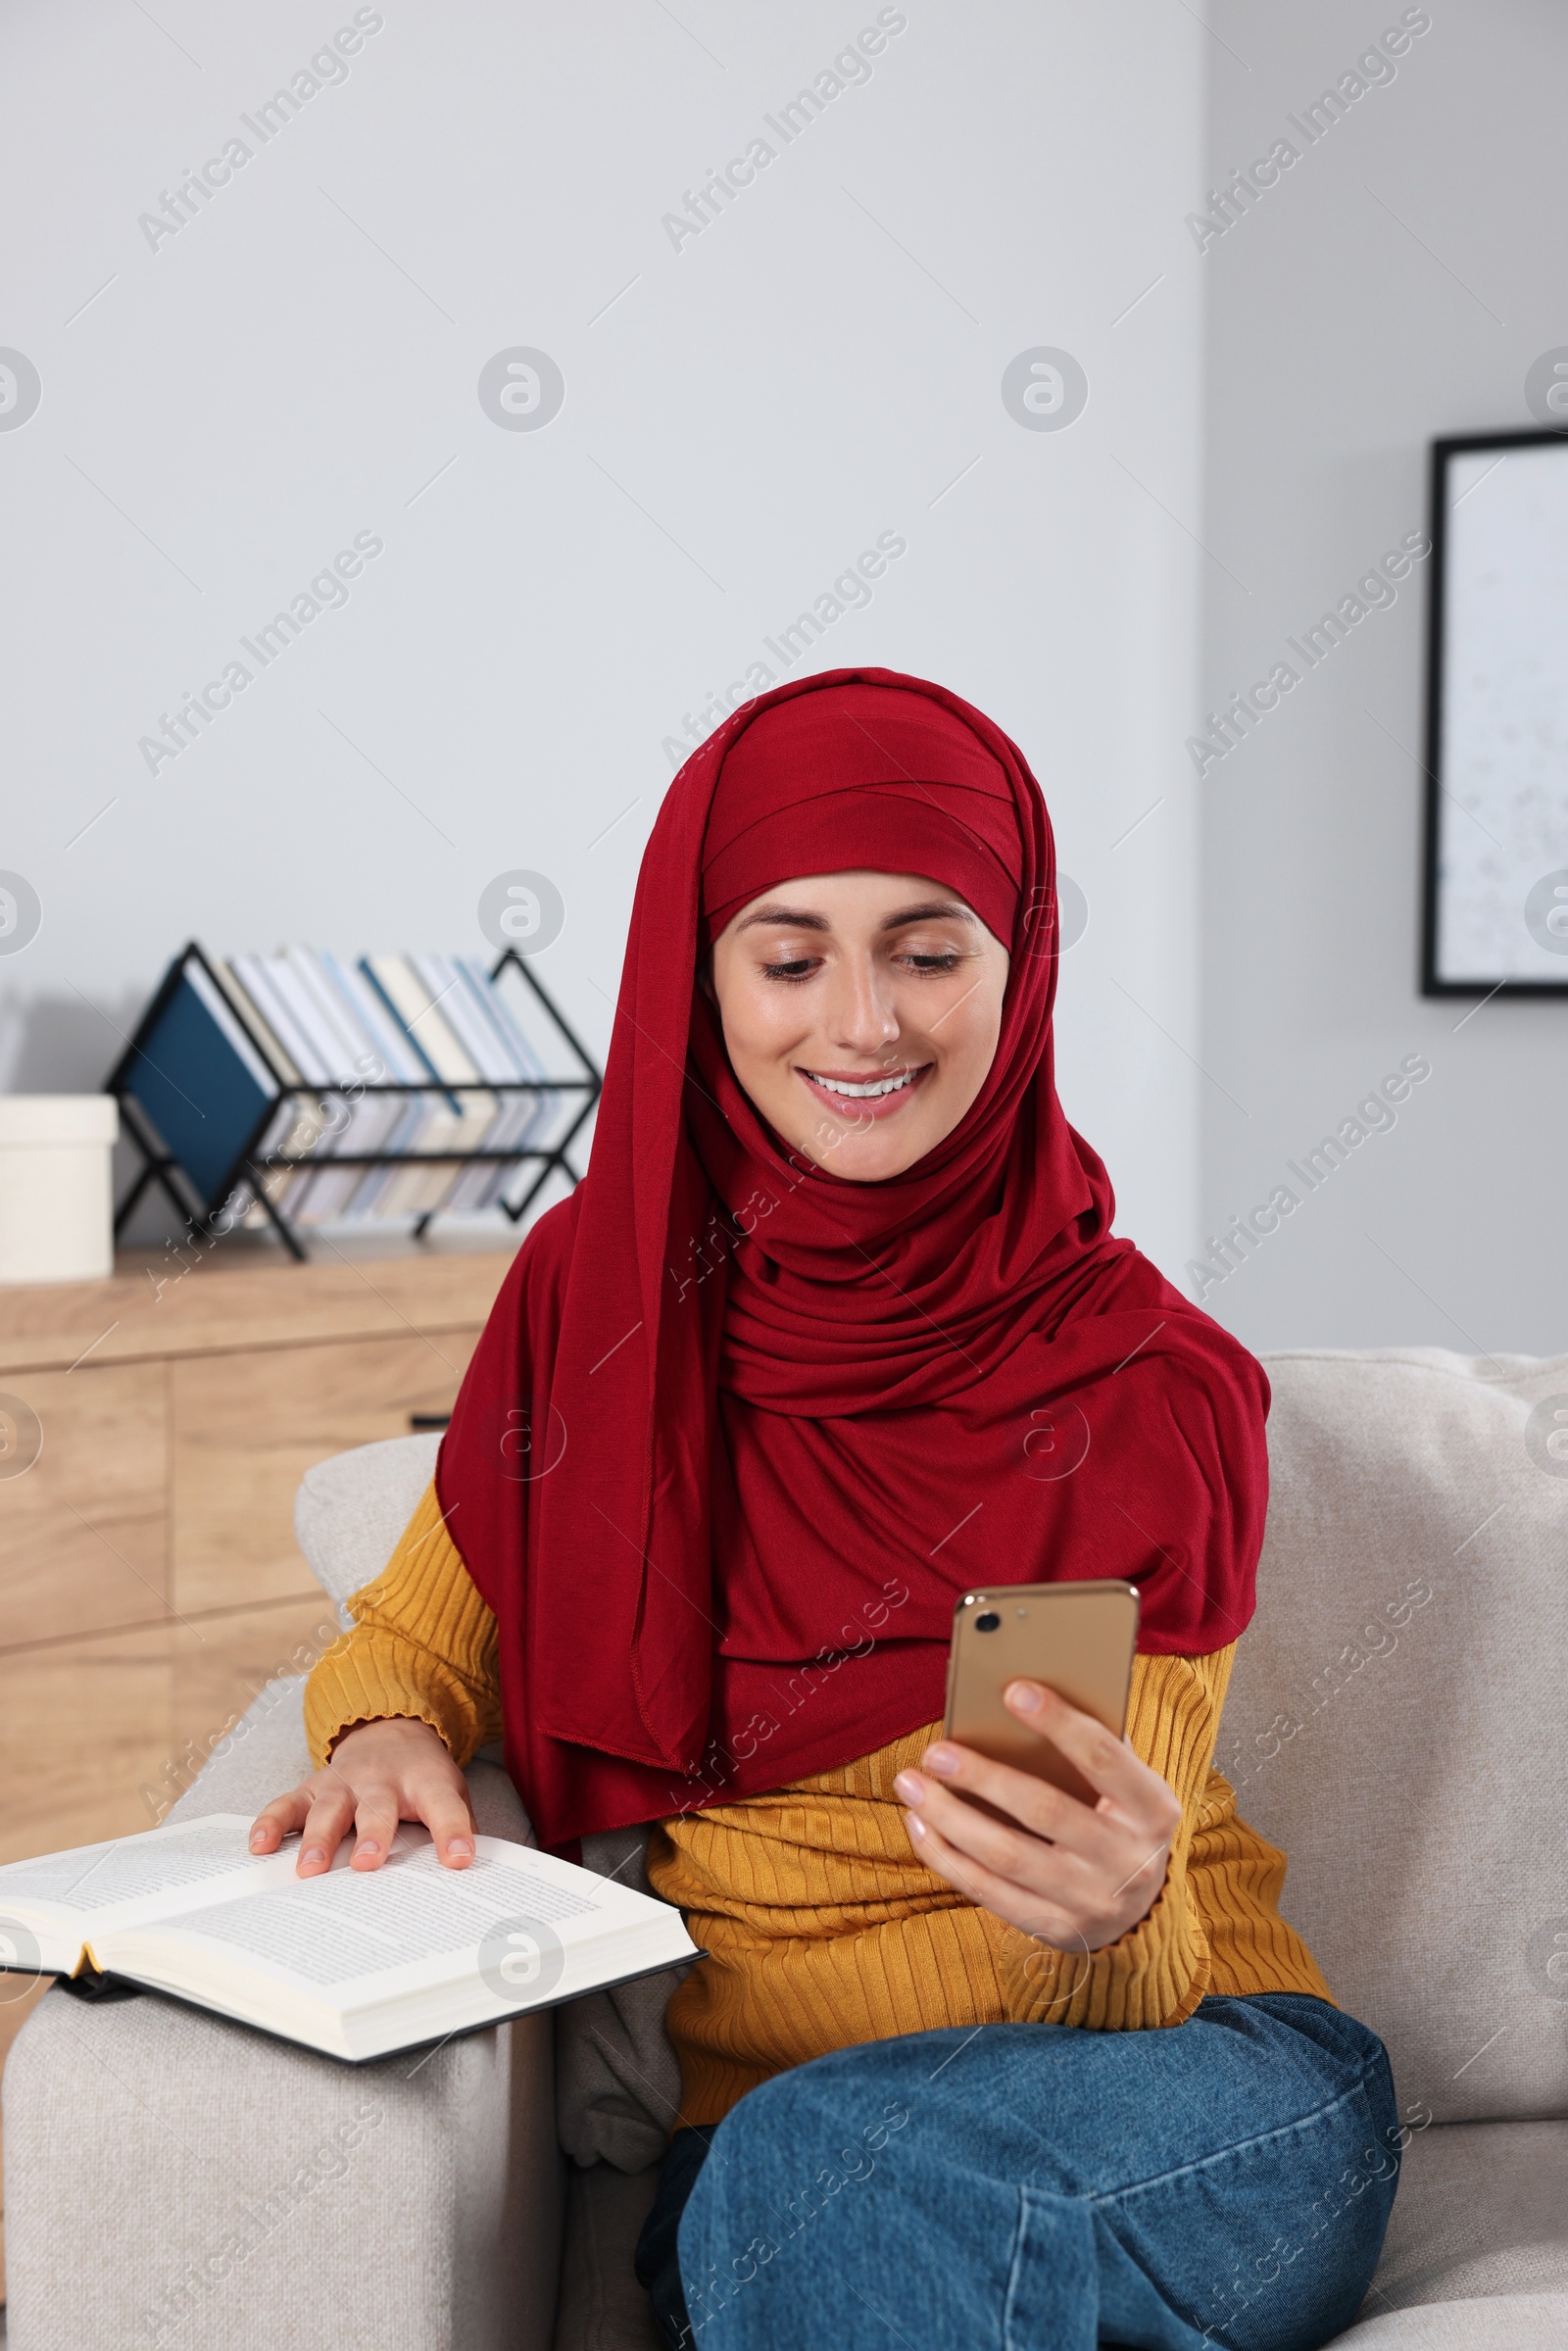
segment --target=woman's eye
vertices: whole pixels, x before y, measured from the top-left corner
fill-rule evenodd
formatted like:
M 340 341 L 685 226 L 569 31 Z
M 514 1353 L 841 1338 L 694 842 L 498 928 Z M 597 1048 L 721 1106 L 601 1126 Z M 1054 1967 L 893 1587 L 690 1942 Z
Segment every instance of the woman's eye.
M 923 972 L 951 972 L 957 968 L 960 958 L 956 951 L 950 951 L 937 955 L 911 954 L 906 958 L 915 970 Z
M 813 960 L 807 958 L 776 962 L 764 962 L 761 967 L 763 975 L 771 979 L 795 982 L 808 978 L 813 968 Z

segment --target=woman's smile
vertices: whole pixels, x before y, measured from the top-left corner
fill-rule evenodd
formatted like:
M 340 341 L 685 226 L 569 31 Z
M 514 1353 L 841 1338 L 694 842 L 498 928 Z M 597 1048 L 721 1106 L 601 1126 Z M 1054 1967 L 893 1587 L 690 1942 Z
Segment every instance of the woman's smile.
M 855 1125 L 866 1119 L 887 1120 L 906 1106 L 935 1065 L 929 1061 L 915 1067 L 866 1072 L 797 1068 L 809 1093 L 840 1115 L 848 1116 Z

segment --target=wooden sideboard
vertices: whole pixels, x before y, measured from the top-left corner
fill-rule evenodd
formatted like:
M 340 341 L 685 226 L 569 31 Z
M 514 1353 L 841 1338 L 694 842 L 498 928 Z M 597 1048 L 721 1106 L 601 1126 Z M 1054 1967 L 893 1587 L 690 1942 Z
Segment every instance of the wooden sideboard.
M 327 1245 L 305 1266 L 242 1236 L 215 1250 L 129 1257 L 105 1282 L 0 1290 L 0 1861 L 155 1826 L 228 1725 L 273 1675 L 302 1671 L 337 1634 L 336 1616 L 300 1557 L 291 1529 L 294 1493 L 306 1467 L 348 1446 L 409 1433 L 413 1415 L 446 1413 L 513 1252 L 447 1243 L 373 1256 Z M 0 2060 L 31 2000 L 0 1998 Z

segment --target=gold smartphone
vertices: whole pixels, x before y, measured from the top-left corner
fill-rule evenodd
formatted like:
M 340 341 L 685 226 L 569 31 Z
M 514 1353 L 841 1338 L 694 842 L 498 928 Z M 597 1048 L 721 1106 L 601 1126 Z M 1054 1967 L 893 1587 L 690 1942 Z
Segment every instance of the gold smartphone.
M 1044 1682 L 1075 1707 L 1099 1720 L 1119 1738 L 1124 1735 L 1139 1618 L 1139 1591 L 1124 1581 L 1104 1580 L 1014 1586 L 967 1592 L 955 1606 L 944 1735 L 977 1752 L 1046 1781 L 1093 1806 L 1100 1794 L 1064 1755 L 1006 1708 L 1002 1692 L 1018 1678 Z

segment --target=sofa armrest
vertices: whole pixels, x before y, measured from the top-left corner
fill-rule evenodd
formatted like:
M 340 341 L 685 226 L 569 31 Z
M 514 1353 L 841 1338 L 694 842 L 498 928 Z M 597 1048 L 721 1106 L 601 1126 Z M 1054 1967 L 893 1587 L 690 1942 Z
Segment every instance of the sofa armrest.
M 151 1994 L 93 2006 L 50 1989 L 18 2036 L 4 2074 L 9 2351 L 99 2351 L 111 2344 L 251 2351 L 263 2340 L 310 2351 L 379 2342 L 420 2351 L 550 2351 L 557 2286 L 562 2178 L 554 2131 L 548 2015 L 353 2068 Z
M 312 1574 L 343 1612 L 343 1602 L 384 1569 L 412 1514 L 433 1477 L 441 1439 L 436 1433 L 382 1441 L 344 1451 L 314 1465 L 303 1477 L 295 1501 L 295 1533 Z
M 9 2351 L 102 2351 L 105 2344 L 249 2351 L 262 2339 L 299 2351 L 340 2351 L 354 2343 L 395 2343 L 404 2351 L 550 2351 L 559 2272 L 563 2169 L 555 2129 L 551 2016 L 547 2013 L 354 2068 L 148 1992 L 91 2005 L 57 1987 L 47 1992 L 17 2037 L 4 2075 Z M 174 1809 L 180 1818 L 218 1810 L 252 1811 L 309 1770 L 300 1716 L 301 1680 L 269 1685 Z M 530 1825 L 505 1773 L 477 1762 L 467 1775 L 481 1831 L 525 1840 Z

